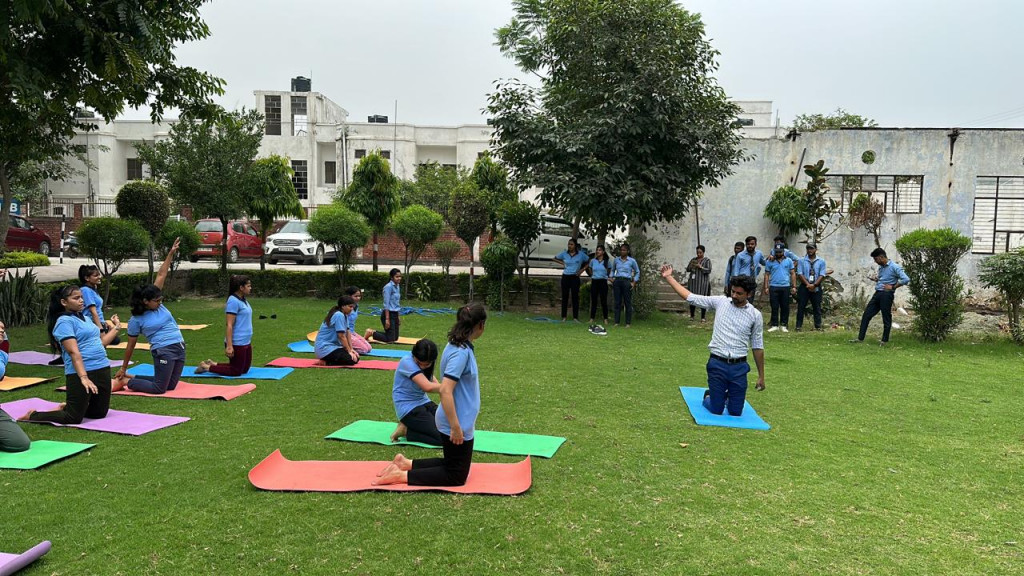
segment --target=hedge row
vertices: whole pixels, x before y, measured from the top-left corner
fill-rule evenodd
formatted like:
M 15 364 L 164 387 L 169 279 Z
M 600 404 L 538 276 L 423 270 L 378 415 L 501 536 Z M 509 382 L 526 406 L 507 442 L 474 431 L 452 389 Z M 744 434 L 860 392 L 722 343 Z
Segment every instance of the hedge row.
M 9 251 L 0 256 L 0 268 L 21 268 L 25 267 L 50 266 L 49 258 L 45 255 L 34 252 L 20 251 Z

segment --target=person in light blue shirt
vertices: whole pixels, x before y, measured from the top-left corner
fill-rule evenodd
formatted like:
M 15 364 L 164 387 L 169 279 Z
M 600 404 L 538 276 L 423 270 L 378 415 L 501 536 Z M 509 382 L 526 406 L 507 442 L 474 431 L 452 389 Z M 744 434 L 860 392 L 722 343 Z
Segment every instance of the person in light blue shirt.
M 17 423 L 4 411 L 0 409 L 0 452 L 8 452 L 13 453 L 27 451 L 31 445 L 30 439 Z M 6 367 L 9 359 L 9 344 L 4 323 L 0 321 L 0 381 L 4 380 Z M 0 270 L 1 279 L 6 271 Z
M 590 310 L 590 322 L 594 324 L 599 302 L 601 306 L 603 322 L 608 324 L 608 280 L 611 266 L 611 262 L 602 244 L 595 248 L 595 256 L 590 261 L 587 269 L 591 279 Z
M 781 328 L 782 332 L 788 332 L 789 309 L 791 296 L 796 293 L 796 281 L 793 261 L 784 255 L 784 249 L 780 247 L 774 250 L 773 259 L 766 263 L 766 273 L 764 281 L 764 291 L 769 293 L 770 297 L 771 313 L 770 327 L 767 332 L 775 332 Z
M 186 361 L 186 351 L 184 339 L 172 314 L 163 304 L 164 297 L 162 291 L 172 260 L 180 245 L 177 238 L 159 269 L 154 284 L 137 286 L 130 298 L 132 314 L 128 324 L 128 341 L 122 365 L 115 376 L 114 391 L 124 387 L 139 392 L 159 395 L 176 388 Z M 126 375 L 126 369 L 129 365 L 140 334 L 149 341 L 154 368 L 154 376 L 150 378 Z
M 783 249 L 784 257 L 793 261 L 795 266 L 800 259 L 798 255 L 788 249 L 784 236 L 776 236 L 773 241 L 773 247 L 772 254 L 767 257 L 767 260 L 770 261 L 774 259 L 774 251 L 779 248 Z
M 225 355 L 230 361 L 226 363 L 218 363 L 210 359 L 200 362 L 196 370 L 197 374 L 208 371 L 225 376 L 241 376 L 250 370 L 252 359 L 252 340 L 254 332 L 252 322 L 253 310 L 248 299 L 252 291 L 251 279 L 245 275 L 232 275 L 229 280 L 229 295 L 225 304 Z
M 382 306 L 381 321 L 384 331 L 368 331 L 366 339 L 372 338 L 379 342 L 388 343 L 397 341 L 399 337 L 400 317 L 401 313 L 400 292 L 400 287 L 403 275 L 398 268 L 392 268 L 389 273 L 390 280 L 384 287 L 382 291 L 383 301 Z
M 762 266 L 766 265 L 767 261 L 761 251 L 757 249 L 757 238 L 753 236 L 748 236 L 745 240 L 745 250 L 736 255 L 736 259 L 734 260 L 732 276 L 737 276 L 744 275 L 752 277 L 756 281 L 761 272 Z
M 455 325 L 449 332 L 447 345 L 442 355 L 440 366 L 442 377 L 439 391 L 441 404 L 436 413 L 435 422 L 442 437 L 443 458 L 418 459 L 412 460 L 399 453 L 390 464 L 379 472 L 372 484 L 379 485 L 405 483 L 424 486 L 462 486 L 468 478 L 472 461 L 475 424 L 481 406 L 479 374 L 473 342 L 484 334 L 487 315 L 485 307 L 477 302 L 458 309 Z
M 349 286 L 344 290 L 345 295 L 352 297 L 355 303 L 352 312 L 346 316 L 348 324 L 348 334 L 353 348 L 359 355 L 365 355 L 372 352 L 372 347 L 364 336 L 360 335 L 356 329 L 356 324 L 359 314 L 359 306 L 363 293 L 362 289 L 356 286 Z
M 798 262 L 797 273 L 798 286 L 797 297 L 796 331 L 801 331 L 806 307 L 809 300 L 812 305 L 815 330 L 822 330 L 822 283 L 827 275 L 826 261 L 817 257 L 816 244 L 809 242 L 806 246 L 807 255 Z
M 347 314 L 351 313 L 355 303 L 353 297 L 346 295 L 341 295 L 335 306 L 328 311 L 318 332 L 314 345 L 315 356 L 329 366 L 348 366 L 355 365 L 359 360 L 359 356 L 352 347 L 349 332 Z
M 561 318 L 564 323 L 567 319 L 567 312 L 570 301 L 572 305 L 573 320 L 578 322 L 579 306 L 579 295 L 582 274 L 586 271 L 587 265 L 590 259 L 585 251 L 580 250 L 576 240 L 570 239 L 567 244 L 567 249 L 558 254 L 553 260 L 564 268 L 561 278 Z
M 626 328 L 630 327 L 633 312 L 632 297 L 632 291 L 640 280 L 640 273 L 637 261 L 630 256 L 630 245 L 624 242 L 619 248 L 619 257 L 615 258 L 612 263 L 611 274 L 613 281 L 614 307 L 614 314 L 615 326 L 619 325 L 623 308 L 625 308 L 625 316 Z
M 85 305 L 85 316 L 96 324 L 102 333 L 106 333 L 111 328 L 104 319 L 103 307 L 104 301 L 98 292 L 102 279 L 102 274 L 96 265 L 81 265 L 78 271 L 78 275 Z M 120 336 L 116 336 L 110 345 L 120 344 Z
M 895 292 L 899 287 L 910 284 L 910 279 L 901 267 L 896 263 L 889 260 L 885 251 L 877 247 L 870 255 L 879 267 L 875 291 L 862 316 L 858 338 L 850 342 L 863 342 L 871 319 L 881 311 L 883 321 L 883 332 L 880 344 L 884 346 L 889 340 L 892 322 L 892 309 Z
M 437 345 L 429 339 L 421 339 L 413 346 L 411 355 L 405 357 L 398 363 L 393 382 L 392 399 L 399 423 L 391 436 L 391 441 L 396 442 L 404 436 L 408 441 L 441 446 L 444 440 L 437 427 L 436 420 L 437 405 L 426 394 L 440 391 L 440 384 L 433 375 L 438 353 Z
M 724 281 L 724 290 L 725 296 L 731 296 L 731 279 L 734 274 L 735 261 L 739 254 L 744 250 L 745 246 L 743 242 L 736 242 L 734 245 L 734 255 L 730 257 L 727 263 Z

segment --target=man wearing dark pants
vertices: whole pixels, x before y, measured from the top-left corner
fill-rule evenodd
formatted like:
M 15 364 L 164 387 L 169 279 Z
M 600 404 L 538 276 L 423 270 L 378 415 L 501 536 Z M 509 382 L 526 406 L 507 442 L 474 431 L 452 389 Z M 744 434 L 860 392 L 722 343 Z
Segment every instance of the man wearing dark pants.
M 788 326 L 790 302 L 791 297 L 796 291 L 795 283 L 794 262 L 784 255 L 784 248 L 779 247 L 774 250 L 772 260 L 767 262 L 764 284 L 764 290 L 770 294 L 771 316 L 769 332 L 773 332 L 780 329 L 784 332 L 788 332 Z
M 748 301 L 754 294 L 757 284 L 754 278 L 745 275 L 733 276 L 731 280 L 731 297 L 719 296 L 704 296 L 693 294 L 672 277 L 672 266 L 661 267 L 661 275 L 680 296 L 696 306 L 715 309 L 712 340 L 709 345 L 710 355 L 707 365 L 708 385 L 703 404 L 709 412 L 719 415 L 726 411 L 733 416 L 741 416 L 747 390 L 747 375 L 750 370 L 746 357 L 748 346 L 752 349 L 759 375 L 756 385 L 756 390 L 764 390 L 763 316 Z
M 797 274 L 798 286 L 797 299 L 796 330 L 801 332 L 806 305 L 812 303 L 814 326 L 819 331 L 822 327 L 822 294 L 821 285 L 827 273 L 825 260 L 816 257 L 816 245 L 809 242 L 806 246 L 807 255 L 797 263 Z
M 885 345 L 889 339 L 892 322 L 892 308 L 896 289 L 901 286 L 908 285 L 910 280 L 902 268 L 897 264 L 888 259 L 885 250 L 877 248 L 870 254 L 879 267 L 875 292 L 865 309 L 861 320 L 858 338 L 850 341 L 856 343 L 863 342 L 870 322 L 874 316 L 881 312 L 883 320 L 883 332 L 880 344 Z

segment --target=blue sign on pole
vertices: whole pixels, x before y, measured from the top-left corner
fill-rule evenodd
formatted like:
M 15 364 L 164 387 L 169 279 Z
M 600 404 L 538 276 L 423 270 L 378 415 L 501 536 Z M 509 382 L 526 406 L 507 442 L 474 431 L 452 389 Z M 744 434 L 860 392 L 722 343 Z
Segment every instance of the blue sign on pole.
M 16 199 L 12 199 L 10 205 L 9 210 L 11 214 L 21 215 L 21 202 Z

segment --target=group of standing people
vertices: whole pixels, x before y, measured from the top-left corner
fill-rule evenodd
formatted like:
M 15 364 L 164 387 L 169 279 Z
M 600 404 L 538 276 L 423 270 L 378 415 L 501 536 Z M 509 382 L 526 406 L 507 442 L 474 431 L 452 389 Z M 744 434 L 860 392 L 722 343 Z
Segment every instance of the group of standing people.
M 614 325 L 619 326 L 622 319 L 622 312 L 625 311 L 625 325 L 630 328 L 633 314 L 632 292 L 640 281 L 640 273 L 638 263 L 630 254 L 630 247 L 628 243 L 620 244 L 618 257 L 610 259 L 603 245 L 596 247 L 593 257 L 581 250 L 577 242 L 571 239 L 568 243 L 567 249 L 554 258 L 555 262 L 563 267 L 561 282 L 561 318 L 563 322 L 567 321 L 570 303 L 572 308 L 572 320 L 578 321 L 580 303 L 579 298 L 582 274 L 587 273 L 591 279 L 590 306 L 590 323 L 595 322 L 598 306 L 600 305 L 604 324 L 608 323 L 608 286 L 611 279 L 614 302 Z

